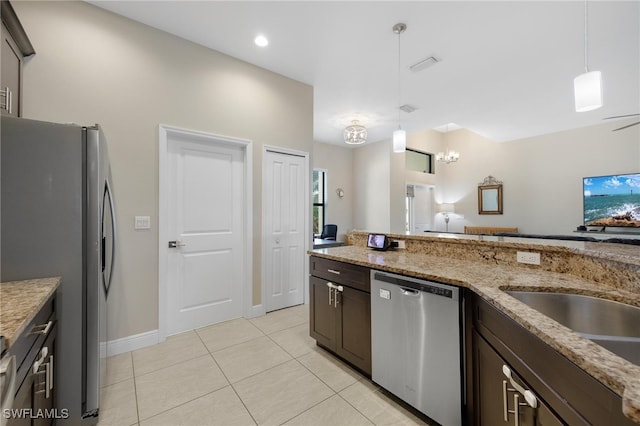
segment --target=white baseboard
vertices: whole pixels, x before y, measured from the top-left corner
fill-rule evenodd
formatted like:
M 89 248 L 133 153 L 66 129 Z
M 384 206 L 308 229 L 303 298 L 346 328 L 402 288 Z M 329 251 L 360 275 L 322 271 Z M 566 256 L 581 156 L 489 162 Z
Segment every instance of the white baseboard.
M 107 357 L 154 345 L 159 343 L 159 338 L 158 329 L 150 331 L 110 341 L 107 344 Z
M 258 317 L 264 315 L 265 315 L 265 305 L 261 304 L 257 305 L 252 305 L 246 317 L 248 319 Z

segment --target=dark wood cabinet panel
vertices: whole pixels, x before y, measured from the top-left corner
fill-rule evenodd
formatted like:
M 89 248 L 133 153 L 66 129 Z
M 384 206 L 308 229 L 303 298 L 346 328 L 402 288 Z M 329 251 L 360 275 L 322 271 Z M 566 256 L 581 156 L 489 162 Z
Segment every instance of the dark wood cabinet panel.
M 506 363 L 499 355 L 477 332 L 473 330 L 474 358 L 475 367 L 474 372 L 475 392 L 476 400 L 473 406 L 476 408 L 475 425 L 493 425 L 497 426 L 517 424 L 523 426 L 537 426 L 541 425 L 560 426 L 565 425 L 549 408 L 543 401 L 537 398 L 537 407 L 533 408 L 524 402 L 524 397 L 512 387 L 502 370 Z M 513 379 L 526 390 L 530 387 L 519 377 L 516 372 L 511 369 Z
M 55 307 L 55 297 L 52 296 L 29 323 L 22 335 L 10 346 L 9 353 L 16 356 L 17 364 L 17 387 L 13 409 L 15 414 L 8 419 L 7 426 L 49 426 L 54 424 L 57 413 L 55 409 L 55 385 L 54 378 L 55 348 L 57 333 L 57 325 Z
M 2 115 L 21 116 L 22 106 L 22 58 L 33 55 L 35 51 L 26 33 L 11 4 L 8 0 L 0 0 L 0 15 L 2 19 L 1 34 L 1 38 L 2 42 L 0 46 L 1 59 L 0 64 L 0 110 Z
M 310 279 L 310 335 L 321 345 L 331 350 L 335 351 L 337 346 L 337 328 L 338 318 L 333 303 L 329 303 L 330 288 L 326 286 L 327 281 L 313 276 Z
M 487 343 L 506 364 L 510 366 L 539 398 L 544 405 L 537 411 L 536 424 L 603 425 L 614 425 L 619 426 L 636 424 L 622 414 L 622 398 L 606 387 L 546 343 L 480 297 L 475 295 L 473 299 L 472 313 L 473 317 L 473 330 L 482 337 L 478 341 Z M 472 372 L 474 376 L 473 399 L 475 404 L 480 403 L 479 384 L 480 377 L 475 374 L 482 359 L 475 358 L 473 362 Z M 478 354 L 477 339 L 474 335 L 473 344 L 473 353 Z M 474 406 L 474 413 L 477 421 L 482 408 Z M 553 423 L 558 419 L 562 419 L 562 423 Z
M 20 109 L 21 65 L 21 56 L 18 48 L 3 22 L 1 29 L 2 44 L 0 48 L 1 53 L 0 72 L 1 77 L 0 88 L 0 111 L 3 115 L 20 116 Z
M 337 346 L 337 354 L 358 367 L 362 370 L 370 374 L 371 370 L 371 310 L 370 293 L 365 292 L 353 289 L 349 287 L 344 287 L 344 289 L 339 295 L 339 310 L 338 314 L 340 318 L 338 322 L 339 328 Z
M 321 346 L 331 351 L 362 371 L 366 374 L 371 375 L 371 318 L 370 295 L 370 273 L 368 268 L 311 256 L 310 261 L 310 270 L 312 275 L 310 279 L 310 334 L 317 342 Z
M 344 285 L 370 293 L 370 269 L 365 267 L 332 260 L 312 256 L 310 259 L 310 275 L 325 279 L 329 281 Z

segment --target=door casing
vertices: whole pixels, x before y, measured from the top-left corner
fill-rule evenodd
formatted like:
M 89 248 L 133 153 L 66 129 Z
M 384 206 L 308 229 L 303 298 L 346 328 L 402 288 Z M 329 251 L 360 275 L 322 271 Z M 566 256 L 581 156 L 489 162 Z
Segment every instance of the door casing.
M 248 272 L 242 284 L 243 316 L 247 318 L 256 316 L 252 305 L 253 237 L 253 195 L 252 186 L 253 172 L 252 141 L 248 140 L 160 124 L 159 129 L 159 151 L 158 236 L 158 292 L 159 305 L 158 309 L 159 321 L 158 339 L 160 343 L 166 339 L 168 327 L 168 281 L 167 277 L 169 229 L 169 188 L 168 183 L 169 173 L 168 156 L 169 140 L 171 136 L 177 136 L 189 138 L 212 144 L 229 144 L 242 148 L 244 155 L 244 191 L 246 211 L 250 213 L 243 217 L 244 239 L 244 266 Z

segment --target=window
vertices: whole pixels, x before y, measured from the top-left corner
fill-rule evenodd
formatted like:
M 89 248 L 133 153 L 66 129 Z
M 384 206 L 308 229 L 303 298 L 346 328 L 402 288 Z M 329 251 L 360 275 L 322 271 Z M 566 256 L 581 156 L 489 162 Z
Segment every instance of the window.
M 410 148 L 406 148 L 405 163 L 405 169 L 425 173 L 433 174 L 433 154 L 423 152 Z
M 321 233 L 325 224 L 326 212 L 326 195 L 327 171 L 318 169 L 313 169 L 313 233 L 317 235 Z

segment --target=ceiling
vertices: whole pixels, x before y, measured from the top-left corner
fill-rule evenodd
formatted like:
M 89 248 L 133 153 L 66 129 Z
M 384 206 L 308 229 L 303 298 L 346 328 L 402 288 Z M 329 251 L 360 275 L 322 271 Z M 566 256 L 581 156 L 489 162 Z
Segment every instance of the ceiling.
M 403 128 L 409 133 L 453 123 L 500 143 L 600 123 L 604 117 L 640 112 L 640 1 L 589 1 L 589 70 L 600 70 L 603 76 L 604 106 L 596 111 L 576 113 L 573 104 L 573 78 L 584 72 L 584 1 L 350 1 L 226 1 L 90 1 L 97 6 L 310 85 L 314 86 L 314 141 L 343 144 L 343 129 L 355 118 L 368 128 L 368 142 L 390 139 L 400 120 Z M 419 72 L 410 71 L 408 66 L 432 55 L 442 60 L 434 66 Z M 252 41 L 257 34 L 267 35 L 270 45 L 264 48 L 257 47 Z M 399 39 L 391 28 L 398 22 L 406 23 L 408 29 Z M 398 100 L 398 45 L 400 40 L 401 96 Z M 411 113 L 399 112 L 398 105 L 408 104 L 418 109 Z

